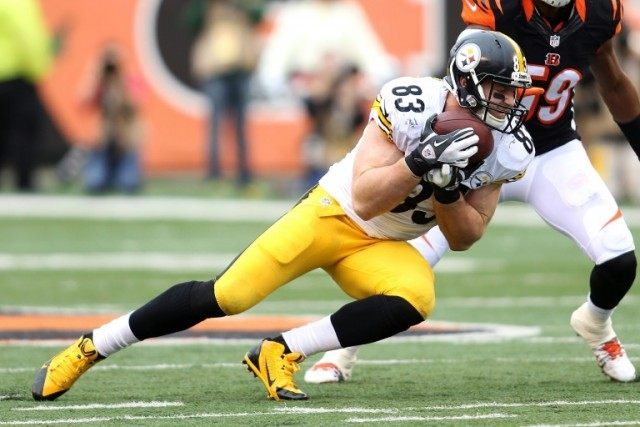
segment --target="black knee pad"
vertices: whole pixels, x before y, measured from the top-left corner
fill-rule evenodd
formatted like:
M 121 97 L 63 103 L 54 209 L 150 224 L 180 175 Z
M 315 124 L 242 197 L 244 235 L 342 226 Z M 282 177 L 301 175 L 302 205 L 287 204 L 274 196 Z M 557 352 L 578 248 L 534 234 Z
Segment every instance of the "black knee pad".
M 394 335 L 407 329 L 411 326 L 421 322 L 425 319 L 409 302 L 398 296 L 375 295 L 361 300 L 355 301 L 344 306 L 331 316 L 331 321 L 341 346 L 346 347 L 374 342 Z
M 590 298 L 594 305 L 600 308 L 608 310 L 612 309 L 617 306 L 633 284 L 636 274 L 637 263 L 634 251 L 630 251 L 603 263 L 595 266 L 592 271 L 590 279 Z
M 187 329 L 210 317 L 221 317 L 225 315 L 217 303 L 214 294 L 214 280 L 204 282 L 198 281 L 187 282 L 175 285 L 170 288 L 131 314 L 129 324 L 134 335 L 140 340 L 169 334 Z

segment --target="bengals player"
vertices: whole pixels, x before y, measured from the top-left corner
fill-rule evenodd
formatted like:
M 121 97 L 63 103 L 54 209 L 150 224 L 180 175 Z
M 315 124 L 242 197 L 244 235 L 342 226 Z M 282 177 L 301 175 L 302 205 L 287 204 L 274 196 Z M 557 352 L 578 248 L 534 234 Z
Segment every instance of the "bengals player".
M 543 219 L 555 229 L 570 237 L 594 264 L 589 280 L 590 292 L 585 303 L 572 313 L 570 325 L 590 346 L 602 371 L 613 381 L 632 382 L 637 374 L 612 326 L 611 314 L 633 284 L 636 272 L 636 261 L 633 238 L 613 196 L 591 164 L 581 143 L 574 119 L 572 102 L 576 85 L 590 69 L 596 80 L 599 91 L 607 107 L 636 153 L 640 155 L 640 105 L 636 89 L 620 67 L 612 46 L 612 38 L 620 32 L 623 7 L 621 0 L 462 0 L 462 18 L 469 28 L 460 36 L 475 29 L 491 29 L 507 34 L 522 47 L 534 85 L 544 90 L 529 93 L 522 102 L 530 109 L 525 124 L 533 140 L 536 156 L 523 179 L 501 186 L 501 201 L 514 200 L 530 204 Z M 305 374 L 305 380 L 315 383 L 335 382 L 349 378 L 355 361 L 355 349 L 346 349 L 328 353 Z M 448 249 L 447 241 L 437 227 L 412 243 L 433 266 Z

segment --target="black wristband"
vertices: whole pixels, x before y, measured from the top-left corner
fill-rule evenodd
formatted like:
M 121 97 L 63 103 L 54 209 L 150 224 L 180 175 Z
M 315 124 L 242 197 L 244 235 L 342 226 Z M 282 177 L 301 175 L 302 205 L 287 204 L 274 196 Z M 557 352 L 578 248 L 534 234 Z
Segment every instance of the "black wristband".
M 447 190 L 435 185 L 433 186 L 434 196 L 436 201 L 442 204 L 450 204 L 456 202 L 460 198 L 461 194 L 458 188 L 451 190 Z
M 626 123 L 622 123 L 616 122 L 619 127 L 632 148 L 638 157 L 640 158 L 640 115 L 634 119 Z
M 422 157 L 418 156 L 413 156 L 411 152 L 410 154 L 405 157 L 405 161 L 409 169 L 414 176 L 419 177 L 423 176 L 426 173 L 432 168 Z

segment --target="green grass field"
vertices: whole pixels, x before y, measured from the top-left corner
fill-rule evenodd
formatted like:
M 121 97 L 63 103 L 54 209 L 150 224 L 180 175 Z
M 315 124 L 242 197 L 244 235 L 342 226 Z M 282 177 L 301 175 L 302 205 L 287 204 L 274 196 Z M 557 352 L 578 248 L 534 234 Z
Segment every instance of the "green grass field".
M 535 336 L 474 340 L 440 337 L 382 342 L 363 349 L 351 382 L 331 385 L 306 385 L 299 372 L 298 385 L 312 397 L 308 402 L 269 402 L 260 384 L 240 364 L 243 354 L 258 341 L 254 339 L 148 343 L 117 353 L 91 370 L 65 395 L 51 404 L 31 401 L 30 388 L 35 369 L 61 348 L 61 342 L 0 340 L 0 425 L 62 424 L 125 425 L 199 425 L 220 424 L 253 425 L 411 423 L 441 425 L 640 425 L 640 383 L 620 384 L 609 382 L 600 372 L 586 344 L 574 336 L 568 324 L 570 314 L 586 297 L 590 264 L 570 241 L 544 226 L 517 227 L 496 223 L 491 226 L 484 239 L 466 253 L 450 253 L 436 271 L 438 301 L 431 319 L 439 321 L 517 325 L 540 328 Z M 224 261 L 244 248 L 269 223 L 167 219 L 120 220 L 40 217 L 24 218 L 0 215 L 0 313 L 35 312 L 121 313 L 131 310 L 171 285 L 185 280 L 209 278 L 222 268 Z M 322 273 L 314 272 L 281 289 L 250 311 L 248 315 L 326 315 L 349 300 Z M 615 313 L 614 325 L 634 362 L 640 354 L 639 289 L 635 287 Z M 302 364 L 305 370 L 319 355 Z M 177 260 L 177 268 L 161 260 Z M 640 229 L 633 228 L 637 239 Z

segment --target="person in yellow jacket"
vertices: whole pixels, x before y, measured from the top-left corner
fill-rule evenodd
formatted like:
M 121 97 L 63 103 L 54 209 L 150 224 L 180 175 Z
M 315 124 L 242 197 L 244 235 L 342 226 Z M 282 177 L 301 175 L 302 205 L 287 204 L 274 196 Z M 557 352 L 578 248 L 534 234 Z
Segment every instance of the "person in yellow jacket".
M 51 64 L 52 54 L 49 32 L 45 24 L 39 2 L 35 0 L 0 0 L 0 167 L 13 163 L 16 176 L 16 188 L 21 191 L 31 191 L 36 189 L 33 176 L 36 163 L 38 133 L 42 116 L 36 86 L 37 82 L 44 76 Z

